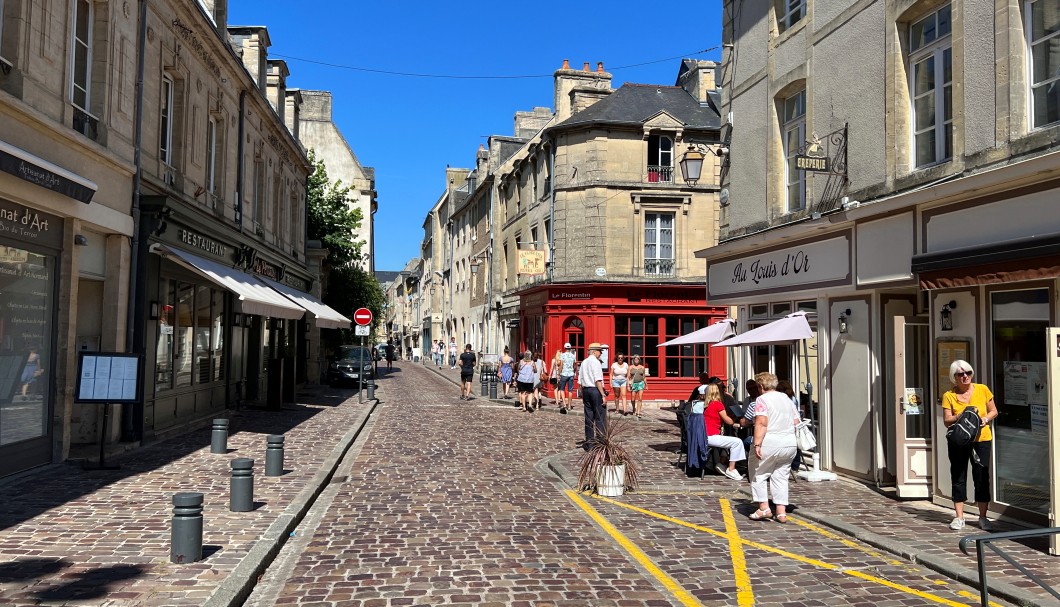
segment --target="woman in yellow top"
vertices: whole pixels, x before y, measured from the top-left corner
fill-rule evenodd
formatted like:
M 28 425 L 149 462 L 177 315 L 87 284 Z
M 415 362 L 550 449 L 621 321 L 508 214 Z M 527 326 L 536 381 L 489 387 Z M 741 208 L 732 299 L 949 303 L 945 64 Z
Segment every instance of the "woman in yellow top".
M 947 445 L 950 464 L 951 492 L 956 516 L 950 524 L 952 530 L 964 529 L 964 505 L 967 500 L 966 482 L 968 465 L 972 462 L 972 477 L 974 484 L 974 498 L 979 510 L 979 527 L 984 531 L 991 532 L 992 526 L 987 517 L 987 510 L 991 498 L 989 469 L 992 435 L 991 421 L 998 416 L 993 394 L 987 386 L 972 382 L 973 370 L 970 364 L 963 360 L 955 360 L 950 367 L 950 379 L 954 388 L 943 395 L 942 402 L 945 426 L 950 427 L 967 407 L 974 407 L 981 419 L 982 426 L 977 440 L 968 446 Z M 973 457 L 973 451 L 978 457 L 978 464 Z

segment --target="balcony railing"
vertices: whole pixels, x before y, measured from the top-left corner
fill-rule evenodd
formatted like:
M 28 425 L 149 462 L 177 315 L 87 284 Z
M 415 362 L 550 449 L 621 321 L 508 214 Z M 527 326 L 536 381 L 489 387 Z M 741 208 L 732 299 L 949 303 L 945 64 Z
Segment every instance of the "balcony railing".
M 672 183 L 674 168 L 671 166 L 648 165 L 648 183 Z
M 644 276 L 669 277 L 675 276 L 675 271 L 676 263 L 674 259 L 644 259 Z

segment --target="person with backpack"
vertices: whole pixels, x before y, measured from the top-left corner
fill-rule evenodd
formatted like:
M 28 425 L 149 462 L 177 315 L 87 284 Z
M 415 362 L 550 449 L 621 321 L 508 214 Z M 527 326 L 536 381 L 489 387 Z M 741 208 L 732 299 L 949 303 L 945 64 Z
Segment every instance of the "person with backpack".
M 956 360 L 950 365 L 949 378 L 954 387 L 942 395 L 944 423 L 947 428 L 947 446 L 950 465 L 951 495 L 954 506 L 955 516 L 949 528 L 960 531 L 965 527 L 964 506 L 967 499 L 967 468 L 971 461 L 974 489 L 974 498 L 979 511 L 979 528 L 987 533 L 994 529 L 987 516 L 987 509 L 991 498 L 989 464 L 991 455 L 992 431 L 990 424 L 998 415 L 993 394 L 986 385 L 973 383 L 973 370 L 970 364 L 963 360 Z

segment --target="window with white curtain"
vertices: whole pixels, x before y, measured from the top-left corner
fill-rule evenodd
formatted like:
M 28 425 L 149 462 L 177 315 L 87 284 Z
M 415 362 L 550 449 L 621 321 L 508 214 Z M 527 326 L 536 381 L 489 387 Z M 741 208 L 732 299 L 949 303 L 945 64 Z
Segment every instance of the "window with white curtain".
M 207 169 L 207 189 L 212 194 L 218 194 L 217 181 L 218 139 L 217 119 L 210 117 L 207 124 Z
M 910 28 L 909 60 L 910 90 L 912 105 L 913 140 L 915 151 L 915 166 L 920 167 L 944 162 L 952 157 L 952 85 L 951 6 L 947 5 L 912 24 Z
M 159 143 L 160 149 L 159 156 L 161 161 L 172 166 L 172 145 L 173 111 L 174 88 L 172 79 L 167 76 L 163 76 L 161 83 L 160 116 L 160 124 Z
M 806 0 L 775 0 L 775 10 L 777 21 L 778 30 L 781 34 L 806 16 Z
M 670 276 L 674 274 L 674 231 L 675 213 L 645 213 L 644 256 L 644 269 L 645 275 Z
M 1025 5 L 1025 29 L 1028 39 L 1030 62 L 1031 112 L 1032 124 L 1035 128 L 1055 123 L 1060 121 L 1060 3 L 1056 0 L 1028 0 Z

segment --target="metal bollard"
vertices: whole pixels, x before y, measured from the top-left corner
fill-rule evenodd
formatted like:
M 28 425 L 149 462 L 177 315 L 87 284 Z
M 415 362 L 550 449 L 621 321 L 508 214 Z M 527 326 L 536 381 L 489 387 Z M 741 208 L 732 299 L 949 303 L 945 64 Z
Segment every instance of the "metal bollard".
M 211 437 L 211 453 L 218 454 L 227 454 L 227 443 L 229 419 L 214 419 L 213 422 Z
M 482 372 L 480 379 L 480 396 L 487 397 L 489 392 L 488 388 L 489 384 L 488 375 Z
M 203 505 L 204 497 L 203 493 L 191 492 L 183 492 L 172 495 L 173 511 L 171 526 L 171 563 L 189 563 L 198 561 L 202 559 L 203 532 Z
M 375 399 L 375 391 L 376 385 L 374 379 L 370 379 L 367 384 L 367 398 L 370 400 Z
M 498 376 L 494 375 L 490 377 L 489 388 L 489 398 L 494 400 L 498 398 L 498 389 L 497 385 L 498 381 Z
M 230 502 L 230 511 L 237 512 L 245 512 L 253 510 L 253 490 L 254 480 L 253 476 L 254 460 L 249 458 L 237 458 L 231 461 Z
M 265 463 L 265 476 L 282 476 L 284 467 L 284 443 L 285 439 L 284 435 L 268 435 Z

